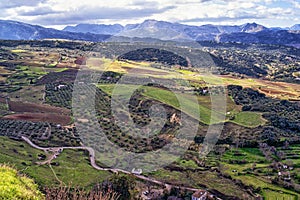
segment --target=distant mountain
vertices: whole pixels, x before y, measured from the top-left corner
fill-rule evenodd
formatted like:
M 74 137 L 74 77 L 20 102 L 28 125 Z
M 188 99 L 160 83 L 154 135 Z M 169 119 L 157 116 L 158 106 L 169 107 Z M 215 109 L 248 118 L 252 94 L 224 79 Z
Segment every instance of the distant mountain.
M 267 28 L 261 25 L 254 23 L 249 23 L 245 24 L 241 26 L 238 26 L 242 29 L 241 30 L 240 32 L 247 33 L 255 33 L 265 30 L 267 30 Z
M 115 35 L 121 32 L 124 28 L 122 25 L 118 24 L 111 25 L 95 24 L 79 24 L 75 26 L 68 26 L 63 29 L 64 31 L 81 33 L 85 33 L 102 34 L 111 35 Z
M 234 42 L 250 44 L 252 43 L 273 44 L 300 46 L 300 29 L 299 24 L 287 29 L 281 28 L 267 28 L 261 25 L 254 23 L 249 23 L 241 25 L 224 26 L 216 25 L 211 25 L 193 26 L 177 23 L 172 23 L 163 21 L 147 20 L 139 24 L 129 24 L 124 27 L 118 24 L 113 25 L 81 24 L 74 26 L 68 26 L 62 31 L 14 21 L 8 21 L 0 20 L 0 39 L 25 40 L 52 39 L 59 39 L 78 40 L 98 42 L 106 40 L 113 41 L 124 41 L 131 42 L 136 41 L 148 43 L 156 42 L 161 40 L 176 41 L 205 41 L 228 42 Z
M 61 39 L 74 40 L 97 41 L 102 41 L 110 37 L 109 35 L 88 34 L 67 32 L 65 31 L 61 31 L 54 29 L 45 28 L 40 26 L 34 25 L 13 21 L 0 20 L 0 39 L 13 40 L 26 40 L 49 39 Z
M 274 44 L 289 45 L 298 46 L 300 43 L 300 33 L 295 31 L 281 30 L 276 30 L 276 31 L 269 29 L 255 33 L 239 33 L 223 34 L 219 36 L 219 42 L 230 42 L 249 43 Z
M 288 28 L 276 27 L 272 27 L 268 29 L 271 30 L 276 31 L 283 30 L 290 30 L 289 26 Z
M 130 37 L 151 38 L 155 38 L 163 40 L 179 40 L 188 39 L 184 32 L 184 29 L 189 27 L 190 26 L 180 24 L 161 21 L 151 20 L 147 20 L 140 24 L 132 24 L 126 25 L 124 29 L 119 35 L 121 36 Z
M 146 37 L 151 38 L 155 38 L 163 40 L 187 40 L 206 41 L 229 42 L 247 43 L 249 44 L 253 43 L 270 44 L 290 45 L 297 46 L 300 44 L 300 31 L 295 31 L 287 30 L 276 28 L 268 28 L 256 23 L 249 23 L 241 25 L 226 26 L 214 25 L 191 26 L 177 23 L 173 23 L 161 21 L 151 20 L 147 20 L 140 24 L 133 24 L 125 26 L 124 30 L 118 35 L 129 37 L 138 37 L 142 38 Z M 298 28 L 294 25 L 294 29 Z
M 124 30 L 119 34 L 127 37 L 154 37 L 158 39 L 167 40 L 180 40 L 184 39 L 201 40 L 201 41 L 206 40 L 214 40 L 219 34 L 228 33 L 244 32 L 249 33 L 253 33 L 265 30 L 267 28 L 261 25 L 254 23 L 250 23 L 239 26 L 222 26 L 214 25 L 192 26 L 177 23 L 173 23 L 161 21 L 151 20 L 147 20 L 140 24 L 132 24 L 125 26 Z
M 297 24 L 293 26 L 289 29 L 292 30 L 300 30 L 300 24 Z

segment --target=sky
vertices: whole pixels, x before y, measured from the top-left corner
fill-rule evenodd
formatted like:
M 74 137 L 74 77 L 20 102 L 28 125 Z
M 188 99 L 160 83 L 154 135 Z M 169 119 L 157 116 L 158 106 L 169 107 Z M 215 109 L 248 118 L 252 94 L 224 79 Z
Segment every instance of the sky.
M 61 29 L 68 25 L 75 25 L 81 23 L 113 24 L 118 23 L 123 25 L 136 23 L 140 23 L 147 19 L 152 19 L 164 21 L 175 22 L 192 25 L 214 24 L 225 25 L 242 24 L 250 22 L 255 22 L 270 27 L 289 27 L 295 24 L 300 24 L 300 0 L 124 0 L 29 0 L 0 0 L 0 19 L 7 20 L 13 20 L 55 28 Z

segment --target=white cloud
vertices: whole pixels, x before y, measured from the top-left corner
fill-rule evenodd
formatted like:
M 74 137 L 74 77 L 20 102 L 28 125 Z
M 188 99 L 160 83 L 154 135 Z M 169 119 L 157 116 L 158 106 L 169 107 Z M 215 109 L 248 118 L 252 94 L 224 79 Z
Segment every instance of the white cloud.
M 120 0 L 60 0 L 46 0 L 28 1 L 6 0 L 1 0 L 0 7 L 0 16 L 3 19 L 17 20 L 49 26 L 83 23 L 119 23 L 124 24 L 141 22 L 146 19 L 154 19 L 176 22 L 186 22 L 197 25 L 208 23 L 225 24 L 238 24 L 252 21 L 260 22 L 270 26 L 277 24 L 273 19 L 281 19 L 279 26 L 289 26 L 293 23 L 296 23 L 295 19 L 300 17 L 299 11 L 300 3 L 295 0 L 196 0 L 188 0 L 184 1 L 180 0 L 130 0 L 126 1 Z

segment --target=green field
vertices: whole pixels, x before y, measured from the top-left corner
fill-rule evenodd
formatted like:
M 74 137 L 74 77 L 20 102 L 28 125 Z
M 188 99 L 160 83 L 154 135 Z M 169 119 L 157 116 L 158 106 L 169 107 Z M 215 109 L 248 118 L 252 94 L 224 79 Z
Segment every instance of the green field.
M 283 193 L 280 193 L 276 191 L 269 190 L 265 190 L 263 191 L 263 195 L 265 199 L 266 200 L 295 200 L 299 199 L 295 196 L 288 194 L 281 192 Z
M 256 148 L 240 148 L 236 150 L 229 150 L 222 156 L 222 160 L 223 160 L 227 162 L 230 160 L 245 160 L 250 163 L 259 162 L 265 162 L 265 159 L 261 152 Z
M 203 189 L 203 187 L 211 189 L 213 188 L 227 195 L 238 196 L 244 196 L 242 195 L 246 193 L 244 191 L 240 190 L 241 189 L 230 180 L 228 179 L 220 178 L 217 173 L 209 171 L 198 172 L 187 172 L 189 173 L 183 172 L 173 171 L 162 169 L 157 171 L 156 171 L 149 174 L 149 176 L 154 178 L 158 180 L 166 181 L 168 183 L 187 186 L 196 188 Z
M 235 179 L 240 180 L 245 184 L 254 186 L 256 188 L 262 188 L 262 195 L 267 199 L 272 199 L 275 195 L 280 199 L 295 199 L 300 197 L 300 195 L 295 192 L 288 190 L 270 183 L 270 181 L 265 178 L 267 176 L 266 173 L 270 173 L 270 176 L 275 176 L 269 168 L 270 162 L 266 161 L 264 156 L 262 154 L 259 149 L 255 148 L 238 148 L 240 149 L 227 151 L 222 157 L 221 161 L 222 161 L 223 168 L 224 172 L 225 172 Z M 255 175 L 248 174 L 245 172 L 252 172 L 251 168 L 253 167 L 253 163 L 256 163 L 255 168 L 260 170 L 261 172 L 259 176 Z M 247 164 L 230 164 L 230 161 L 245 161 Z
M 272 200 L 275 196 L 278 197 L 278 200 L 281 199 L 285 200 L 286 199 L 292 199 L 290 200 L 298 199 L 300 196 L 300 195 L 295 192 L 290 191 L 272 184 L 268 183 L 265 181 L 259 179 L 259 178 L 252 176 L 242 176 L 238 177 L 234 177 L 240 180 L 244 183 L 249 184 L 257 188 L 259 187 L 262 188 L 264 198 Z
M 19 101 L 33 103 L 41 104 L 44 100 L 45 86 L 41 85 L 42 86 L 23 86 L 22 89 L 10 93 L 10 100 L 13 101 Z
M 151 98 L 166 104 L 182 111 L 194 118 L 198 119 L 202 122 L 206 124 L 211 124 L 221 122 L 222 114 L 223 113 L 219 114 L 220 110 L 214 113 L 214 117 L 215 118 L 211 119 L 211 105 L 211 100 L 210 96 L 195 96 L 191 94 L 178 93 L 174 93 L 171 91 L 159 88 L 146 86 L 139 87 L 145 97 Z M 261 113 L 251 112 L 240 112 L 239 110 L 232 100 L 228 97 L 225 97 L 227 112 L 236 113 L 238 114 L 234 115 L 234 120 L 229 120 L 235 123 L 242 126 L 252 128 L 265 124 L 266 120 L 263 119 Z M 101 84 L 97 86 L 106 93 L 112 96 L 112 93 L 129 98 L 131 94 L 129 92 L 134 90 L 135 86 L 129 85 L 120 85 L 106 84 Z M 221 106 L 219 108 L 217 107 L 214 109 L 221 110 L 225 109 Z M 222 102 L 218 103 L 222 105 Z
M 68 185 L 71 184 L 75 186 L 91 188 L 96 182 L 101 182 L 107 179 L 110 175 L 110 173 L 105 171 L 99 171 L 93 168 L 90 163 L 87 153 L 86 155 L 83 151 L 71 150 L 65 151 L 56 159 L 52 161 L 59 164 L 58 166 L 52 165 L 53 172 L 48 165 L 38 165 L 34 163 L 38 161 L 38 155 L 45 152 L 31 148 L 26 142 L 20 142 L 9 139 L 5 137 L 0 137 L 0 145 L 1 149 L 0 156 L 0 163 L 5 163 L 14 166 L 19 170 L 31 177 L 40 185 L 46 186 L 57 185 L 61 184 L 60 181 L 64 184 Z
M 198 98 L 191 95 L 190 94 L 174 93 L 171 91 L 159 88 L 146 86 L 143 86 L 139 88 L 144 96 L 159 101 L 177 109 L 182 111 L 192 117 L 198 119 L 202 122 L 206 124 L 211 124 L 221 122 L 221 118 L 222 118 L 221 114 L 217 113 L 214 114 L 213 118 L 211 118 L 211 112 L 210 108 L 204 106 L 200 103 Z M 102 84 L 97 86 L 105 92 L 110 95 L 113 93 L 118 95 L 123 96 L 128 98 L 131 94 L 130 93 L 136 86 L 124 85 L 118 85 L 117 89 L 115 89 L 115 85 L 111 84 L 104 85 Z
M 251 112 L 241 112 L 236 115 L 235 116 L 234 120 L 231 121 L 239 125 L 252 128 L 255 127 L 257 127 L 261 125 L 264 125 L 266 121 L 262 118 L 262 114 L 261 113 Z

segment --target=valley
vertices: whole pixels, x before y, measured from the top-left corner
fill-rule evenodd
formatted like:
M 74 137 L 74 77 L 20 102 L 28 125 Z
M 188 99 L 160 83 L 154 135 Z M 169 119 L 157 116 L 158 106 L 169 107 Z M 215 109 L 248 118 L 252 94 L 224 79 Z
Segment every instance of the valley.
M 197 190 L 207 190 L 217 198 L 226 199 L 275 199 L 298 199 L 300 195 L 299 119 L 300 113 L 300 93 L 298 75 L 300 63 L 298 49 L 292 47 L 282 46 L 273 51 L 274 45 L 251 45 L 248 49 L 237 44 L 220 43 L 213 48 L 207 44 L 198 48 L 175 46 L 170 44 L 102 43 L 62 41 L 6 41 L 1 42 L 0 57 L 0 130 L 1 162 L 14 167 L 36 181 L 41 191 L 51 188 L 62 186 L 78 187 L 87 190 L 92 190 L 97 185 L 105 188 L 105 183 L 116 184 L 114 177 L 124 178 L 132 184 L 125 196 L 138 199 L 144 197 L 146 191 L 163 199 L 173 196 L 188 199 Z M 128 157 L 121 157 L 123 151 L 138 155 L 159 151 L 169 144 L 174 144 L 176 149 L 184 148 L 184 153 L 174 151 L 169 154 L 153 155 L 141 159 L 142 174 L 133 173 Z M 206 136 L 210 128 L 223 125 L 216 144 L 207 155 L 201 157 L 198 153 L 205 149 Z M 207 64 L 193 63 L 193 59 L 208 54 L 212 61 Z M 166 161 L 167 165 L 157 167 L 157 160 Z M 194 125 L 198 125 L 194 135 L 188 133 L 193 131 Z M 182 52 L 188 52 L 191 57 L 184 57 Z M 153 165 L 155 170 L 149 169 Z

